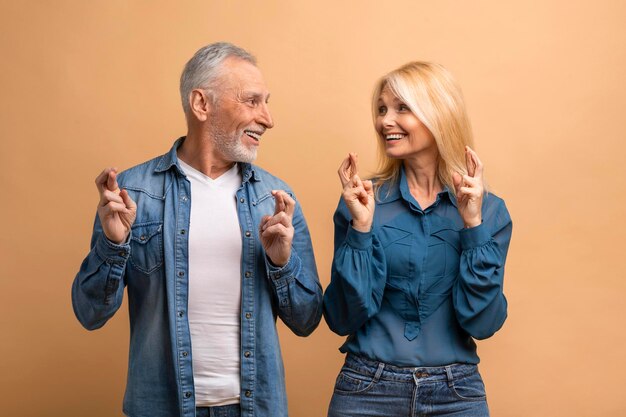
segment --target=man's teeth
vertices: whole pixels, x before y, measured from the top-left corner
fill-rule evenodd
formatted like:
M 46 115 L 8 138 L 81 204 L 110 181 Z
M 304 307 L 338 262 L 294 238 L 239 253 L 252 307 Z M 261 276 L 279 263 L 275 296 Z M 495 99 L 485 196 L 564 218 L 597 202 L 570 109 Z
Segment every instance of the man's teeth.
M 386 135 L 385 138 L 387 140 L 391 140 L 400 139 L 405 136 L 402 134 L 389 134 L 391 135 Z
M 255 132 L 249 131 L 245 131 L 246 134 L 251 137 L 257 140 L 257 141 L 260 140 L 261 134 Z

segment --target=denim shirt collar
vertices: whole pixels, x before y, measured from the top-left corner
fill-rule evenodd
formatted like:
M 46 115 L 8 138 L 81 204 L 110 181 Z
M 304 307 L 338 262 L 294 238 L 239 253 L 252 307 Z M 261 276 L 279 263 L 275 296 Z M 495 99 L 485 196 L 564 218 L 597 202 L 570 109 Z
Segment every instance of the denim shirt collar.
M 184 172 L 178 163 L 177 151 L 187 137 L 183 136 L 176 140 L 170 150 L 166 154 L 162 155 L 154 171 L 160 173 L 175 167 L 179 175 L 186 177 Z M 257 181 L 262 181 L 252 164 L 243 162 L 238 162 L 242 176 L 243 184 L 250 180 Z
M 399 182 L 393 183 L 386 183 L 382 185 L 379 191 L 379 203 L 383 204 L 392 202 L 401 198 L 407 202 L 419 206 L 410 192 L 404 167 L 401 165 Z M 437 194 L 437 198 L 433 206 L 439 204 L 437 203 L 441 200 L 447 199 L 453 206 L 457 207 L 457 200 L 455 196 L 446 185 L 443 190 Z

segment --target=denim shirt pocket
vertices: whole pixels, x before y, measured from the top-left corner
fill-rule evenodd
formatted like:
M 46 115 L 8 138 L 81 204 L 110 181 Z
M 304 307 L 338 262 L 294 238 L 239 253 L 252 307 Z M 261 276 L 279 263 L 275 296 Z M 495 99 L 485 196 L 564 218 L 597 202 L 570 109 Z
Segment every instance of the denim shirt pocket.
M 129 260 L 132 267 L 145 274 L 150 274 L 163 265 L 163 243 L 162 232 L 163 226 L 162 222 L 152 221 L 133 225 L 131 229 L 131 236 L 130 245 L 131 247 Z

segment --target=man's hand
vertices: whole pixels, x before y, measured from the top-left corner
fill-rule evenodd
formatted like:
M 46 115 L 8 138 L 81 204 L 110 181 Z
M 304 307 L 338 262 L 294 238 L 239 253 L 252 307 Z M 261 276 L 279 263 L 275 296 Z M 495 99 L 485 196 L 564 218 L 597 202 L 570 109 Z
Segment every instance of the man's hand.
M 97 211 L 105 235 L 112 243 L 121 244 L 127 240 L 131 227 L 135 220 L 137 207 L 134 201 L 131 199 L 126 190 L 120 190 L 116 178 L 117 172 L 117 168 L 106 168 L 95 180 L 100 196 L 100 200 Z
M 362 181 L 358 175 L 358 168 L 357 164 L 358 160 L 356 154 L 350 153 L 343 161 L 339 168 L 338 172 L 343 189 L 343 198 L 349 210 L 352 217 L 352 227 L 358 231 L 363 232 L 369 232 L 371 229 L 375 207 L 375 201 L 372 182 L 368 180 Z
M 262 245 L 267 255 L 275 266 L 282 267 L 288 263 L 291 253 L 291 247 L 294 234 L 294 228 L 292 224 L 296 201 L 284 191 L 280 190 L 273 190 L 272 194 L 275 200 L 275 211 L 273 216 L 266 215 L 262 219 L 260 224 L 259 233 Z

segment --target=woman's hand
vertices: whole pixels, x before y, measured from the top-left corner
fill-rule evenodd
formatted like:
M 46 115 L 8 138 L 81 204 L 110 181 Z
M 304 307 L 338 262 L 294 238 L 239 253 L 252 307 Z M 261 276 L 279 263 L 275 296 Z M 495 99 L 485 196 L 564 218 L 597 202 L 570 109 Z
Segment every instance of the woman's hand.
M 349 210 L 352 217 L 352 227 L 358 231 L 363 232 L 370 232 L 373 221 L 373 217 L 375 206 L 375 202 L 372 182 L 368 180 L 362 181 L 358 175 L 357 158 L 357 154 L 349 153 L 340 166 L 338 172 L 343 189 L 343 198 Z
M 478 156 L 469 146 L 466 146 L 465 152 L 468 175 L 461 175 L 458 173 L 453 173 L 453 180 L 456 192 L 459 213 L 462 218 L 466 229 L 480 225 L 482 221 L 481 212 L 484 191 L 483 180 L 483 165 Z

